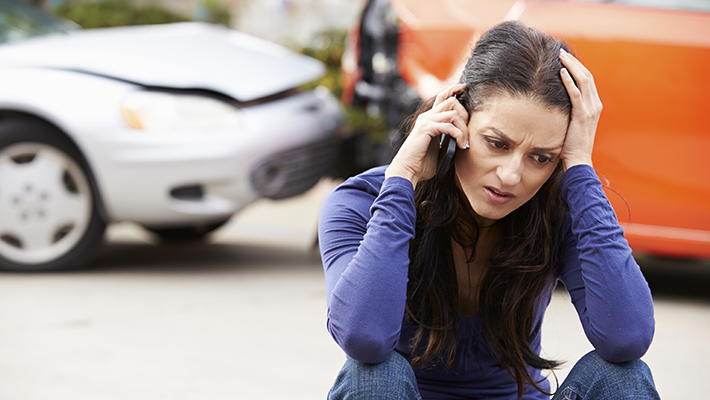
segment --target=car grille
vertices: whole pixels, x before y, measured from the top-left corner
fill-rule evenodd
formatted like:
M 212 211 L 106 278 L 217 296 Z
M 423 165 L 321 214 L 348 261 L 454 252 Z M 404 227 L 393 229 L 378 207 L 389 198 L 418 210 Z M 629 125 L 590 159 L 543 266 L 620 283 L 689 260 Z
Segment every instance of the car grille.
M 334 137 L 329 139 L 311 144 L 307 146 L 274 155 L 264 161 L 253 170 L 251 176 L 251 181 L 254 188 L 260 196 L 272 199 L 281 199 L 301 194 L 316 184 L 320 178 L 333 169 L 337 160 L 339 141 Z

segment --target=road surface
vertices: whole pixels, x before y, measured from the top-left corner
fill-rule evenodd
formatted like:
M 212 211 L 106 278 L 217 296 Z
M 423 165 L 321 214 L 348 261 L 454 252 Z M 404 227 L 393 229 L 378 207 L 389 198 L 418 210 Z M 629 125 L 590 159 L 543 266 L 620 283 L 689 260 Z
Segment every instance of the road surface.
M 110 227 L 107 241 L 90 270 L 60 273 L 32 274 L 0 273 L 0 400 L 113 399 L 179 400 L 184 399 L 323 399 L 345 358 L 325 330 L 325 292 L 319 257 L 314 246 L 318 204 L 333 183 L 325 181 L 306 195 L 283 201 L 261 201 L 246 210 L 204 244 L 159 245 L 154 237 L 133 225 L 121 224 Z M 654 344 L 644 359 L 651 367 L 664 400 L 695 398 L 696 386 L 709 376 L 710 345 L 707 340 L 710 324 L 710 262 L 641 259 L 655 296 L 657 327 Z M 543 346 L 546 356 L 571 361 L 557 374 L 562 379 L 575 360 L 591 349 L 565 292 L 557 291 L 545 320 Z

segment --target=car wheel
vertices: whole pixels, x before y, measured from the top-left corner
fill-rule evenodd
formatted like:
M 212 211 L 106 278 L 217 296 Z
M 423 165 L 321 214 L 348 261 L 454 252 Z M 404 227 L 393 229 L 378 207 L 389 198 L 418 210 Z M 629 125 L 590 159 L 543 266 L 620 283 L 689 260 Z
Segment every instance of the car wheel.
M 45 123 L 30 118 L 9 120 L 0 123 L 0 269 L 19 271 L 41 271 L 77 268 L 83 266 L 99 246 L 106 226 L 98 211 L 97 202 L 86 163 L 76 147 L 57 129 Z
M 146 228 L 158 235 L 162 241 L 168 242 L 191 241 L 199 241 L 204 240 L 207 235 L 227 223 L 228 219 L 222 221 L 196 226 L 155 228 L 150 227 Z

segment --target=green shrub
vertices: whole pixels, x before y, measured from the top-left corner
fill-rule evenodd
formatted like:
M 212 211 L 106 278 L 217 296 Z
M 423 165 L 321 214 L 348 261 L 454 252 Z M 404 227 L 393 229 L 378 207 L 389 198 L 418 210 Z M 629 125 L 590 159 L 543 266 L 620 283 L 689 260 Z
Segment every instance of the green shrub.
M 89 29 L 94 28 L 168 23 L 189 21 L 191 18 L 176 14 L 154 5 L 138 6 L 133 4 L 126 0 L 107 0 L 102 2 L 74 3 L 69 2 L 56 7 L 53 11 L 58 15 L 71 20 L 75 22 L 84 28 Z
M 318 80 L 307 85 L 306 88 L 311 88 L 321 85 L 326 87 L 338 98 L 342 98 L 342 75 L 341 62 L 345 47 L 347 32 L 343 30 L 327 30 L 319 33 L 315 36 L 310 46 L 302 48 L 300 52 L 323 62 L 326 67 L 326 73 Z M 383 143 L 387 137 L 387 127 L 384 117 L 380 114 L 373 116 L 369 115 L 364 109 L 345 106 L 345 125 L 352 133 L 364 133 L 372 141 L 376 143 Z
M 311 84 L 312 88 L 318 85 L 326 86 L 335 96 L 340 98 L 342 95 L 342 78 L 341 61 L 345 45 L 346 31 L 340 30 L 326 30 L 317 34 L 312 41 L 311 45 L 300 49 L 301 53 L 319 60 L 325 64 L 326 68 L 326 73 L 317 81 Z
M 227 7 L 222 0 L 203 0 L 208 15 L 205 21 L 214 24 L 220 24 L 229 27 L 231 23 L 231 15 Z

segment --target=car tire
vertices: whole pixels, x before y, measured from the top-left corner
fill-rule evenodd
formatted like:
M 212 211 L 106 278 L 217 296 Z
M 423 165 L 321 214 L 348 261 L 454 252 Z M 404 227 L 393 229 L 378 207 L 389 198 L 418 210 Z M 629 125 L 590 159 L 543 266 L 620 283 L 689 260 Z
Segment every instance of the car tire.
M 100 245 L 106 225 L 100 214 L 97 194 L 88 165 L 75 145 L 55 127 L 42 121 L 31 118 L 17 118 L 0 121 L 0 269 L 14 271 L 43 271 L 73 269 L 85 266 Z
M 174 242 L 197 241 L 202 241 L 210 233 L 221 227 L 228 222 L 228 218 L 224 220 L 197 226 L 171 227 L 153 228 L 149 227 L 147 229 L 158 235 L 163 242 Z

